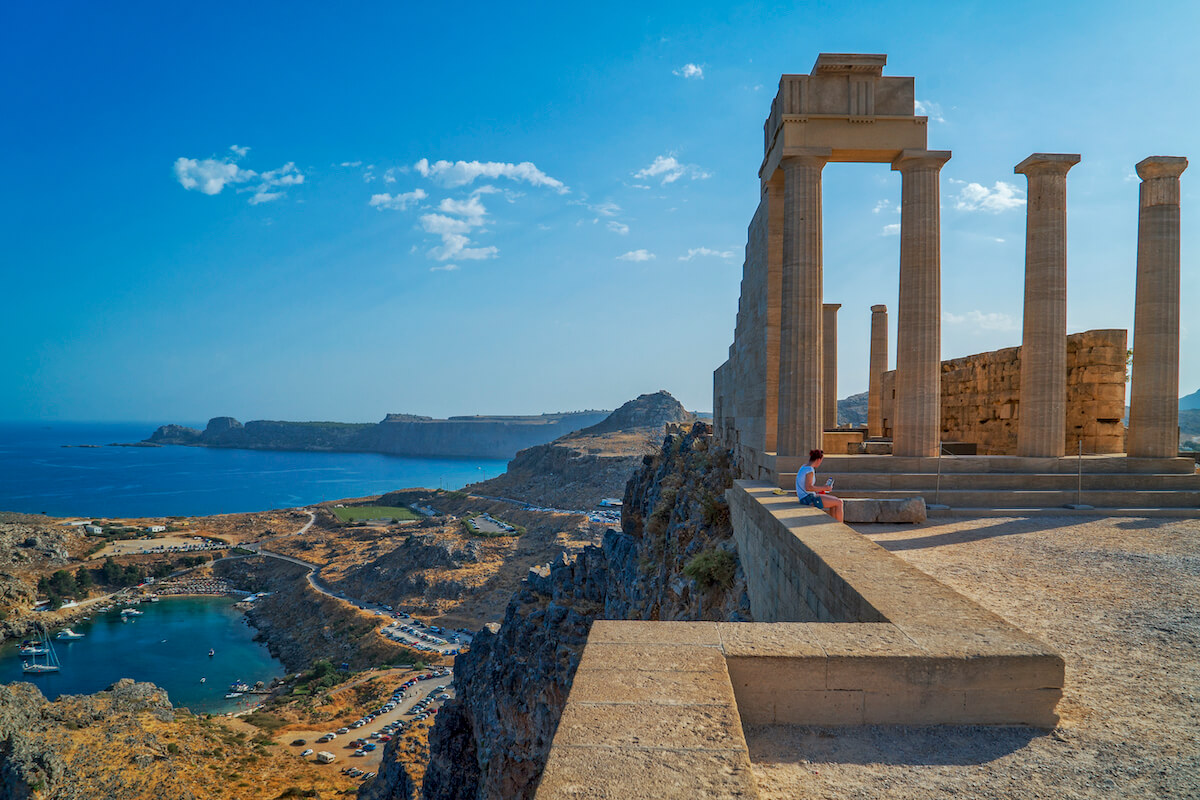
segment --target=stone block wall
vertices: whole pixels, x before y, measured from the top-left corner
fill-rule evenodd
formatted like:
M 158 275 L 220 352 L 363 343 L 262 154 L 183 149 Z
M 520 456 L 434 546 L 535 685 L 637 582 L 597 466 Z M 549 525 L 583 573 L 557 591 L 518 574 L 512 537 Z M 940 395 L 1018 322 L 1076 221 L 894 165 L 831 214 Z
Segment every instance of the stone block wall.
M 770 299 L 767 262 L 768 236 L 768 203 L 765 193 L 749 227 L 734 339 L 728 358 L 714 373 L 714 432 L 719 443 L 744 459 L 746 450 L 761 454 L 766 449 L 768 408 L 773 411 L 775 405 L 767 400 L 768 393 L 777 393 L 777 375 L 773 381 L 768 366 L 768 340 L 772 327 L 768 319 Z M 773 327 L 778 336 L 777 321 Z M 780 299 L 774 297 L 776 307 Z
M 1017 429 L 1020 410 L 1020 346 L 942 361 L 941 390 L 942 440 L 975 443 L 979 455 L 1015 455 L 1017 446 Z M 1095 330 L 1068 335 L 1067 344 L 1066 453 L 1076 453 L 1080 438 L 1085 453 L 1124 453 L 1125 361 L 1127 332 L 1123 330 Z M 885 436 L 892 436 L 895 401 L 895 370 L 884 374 L 882 399 Z

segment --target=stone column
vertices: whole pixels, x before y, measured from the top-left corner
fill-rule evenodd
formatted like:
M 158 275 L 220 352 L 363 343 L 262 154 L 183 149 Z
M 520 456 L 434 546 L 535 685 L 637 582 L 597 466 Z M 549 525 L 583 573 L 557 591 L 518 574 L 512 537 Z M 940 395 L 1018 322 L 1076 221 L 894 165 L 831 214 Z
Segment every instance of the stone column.
M 1066 178 L 1068 170 L 1080 161 L 1080 155 L 1035 153 L 1016 166 L 1013 172 L 1026 175 L 1028 184 L 1026 249 L 1022 346 L 1020 360 L 1020 398 L 1018 428 L 1018 455 L 1028 457 L 1062 457 L 1065 452 L 1066 422 L 1066 343 L 1067 325 Z
M 939 187 L 940 169 L 951 156 L 950 151 L 905 150 L 892 162 L 892 169 L 902 173 L 902 188 L 896 396 L 893 455 L 909 457 L 936 457 L 940 451 L 941 430 L 940 415 L 940 228 Z
M 784 208 L 784 187 L 782 175 L 777 173 L 766 185 L 767 201 L 767 231 L 766 344 L 764 411 L 764 452 L 777 452 L 777 440 L 779 389 L 779 357 L 782 286 L 781 281 Z
M 888 322 L 886 305 L 872 305 L 871 310 L 868 402 L 868 437 L 883 437 L 883 415 L 882 408 L 883 374 L 888 371 Z
M 830 151 L 826 149 L 813 154 L 790 155 L 782 160 L 784 176 L 784 208 L 781 289 L 777 454 L 781 457 L 807 456 L 809 450 L 822 447 L 823 416 L 822 411 L 822 223 L 821 176 Z
M 1158 156 L 1145 159 L 1135 166 L 1141 178 L 1138 239 L 1130 419 L 1127 452 L 1130 457 L 1163 458 L 1178 456 L 1179 343 L 1180 329 L 1180 176 L 1188 164 L 1187 158 Z
M 823 304 L 822 340 L 823 344 L 823 370 L 822 379 L 824 391 L 823 396 L 823 425 L 826 430 L 834 429 L 838 426 L 837 391 L 837 313 L 842 304 Z

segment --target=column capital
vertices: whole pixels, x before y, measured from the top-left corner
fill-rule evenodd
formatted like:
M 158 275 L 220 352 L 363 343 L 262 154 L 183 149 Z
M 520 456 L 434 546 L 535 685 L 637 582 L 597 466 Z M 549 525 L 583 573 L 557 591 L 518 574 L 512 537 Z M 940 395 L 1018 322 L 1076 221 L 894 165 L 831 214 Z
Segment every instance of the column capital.
M 1138 163 L 1135 168 L 1139 177 L 1145 180 L 1160 178 L 1179 178 L 1181 174 L 1188 166 L 1188 159 L 1184 157 L 1160 156 L 1151 156 Z
M 781 159 L 781 168 L 789 165 L 806 166 L 818 166 L 822 167 L 832 158 L 832 148 L 826 147 L 787 147 Z
M 1015 174 L 1024 174 L 1028 177 L 1035 175 L 1064 175 L 1075 165 L 1080 162 L 1081 158 L 1080 154 L 1038 153 L 1033 153 L 1013 168 Z
M 887 313 L 887 306 L 882 304 L 872 305 L 869 309 L 874 313 Z
M 897 158 L 892 161 L 891 166 L 893 171 L 905 172 L 916 169 L 928 169 L 939 170 L 951 157 L 951 151 L 936 151 L 913 149 L 904 149 Z
M 822 308 L 827 311 L 835 311 L 839 310 L 842 306 L 842 304 L 824 303 Z

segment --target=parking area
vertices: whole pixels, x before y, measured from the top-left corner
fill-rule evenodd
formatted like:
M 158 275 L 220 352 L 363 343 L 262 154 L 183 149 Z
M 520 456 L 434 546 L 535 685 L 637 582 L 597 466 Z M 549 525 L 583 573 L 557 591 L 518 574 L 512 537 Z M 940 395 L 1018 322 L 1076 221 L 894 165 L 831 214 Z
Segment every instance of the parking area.
M 389 639 L 421 651 L 437 653 L 446 656 L 457 655 L 461 648 L 470 644 L 471 634 L 463 630 L 447 630 L 440 627 L 427 625 L 416 619 L 408 616 L 403 612 L 396 612 L 392 614 L 393 621 L 381 629 L 380 633 Z
M 409 727 L 414 721 L 435 715 L 445 701 L 453 696 L 453 674 L 449 668 L 440 668 L 416 675 L 397 685 L 392 696 L 372 713 L 336 728 L 321 730 L 283 731 L 275 738 L 291 752 L 316 764 L 318 752 L 332 752 L 337 759 L 328 765 L 331 769 L 360 771 L 355 777 L 365 778 L 378 771 L 384 746 L 391 738 Z

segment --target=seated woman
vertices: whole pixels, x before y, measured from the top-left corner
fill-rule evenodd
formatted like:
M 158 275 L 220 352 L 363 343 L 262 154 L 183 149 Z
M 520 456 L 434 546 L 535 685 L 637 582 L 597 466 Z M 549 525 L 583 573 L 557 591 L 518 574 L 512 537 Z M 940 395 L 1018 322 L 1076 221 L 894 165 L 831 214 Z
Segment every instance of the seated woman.
M 800 505 L 809 505 L 821 510 L 825 510 L 839 522 L 844 522 L 843 500 L 828 493 L 828 487 L 815 487 L 815 472 L 822 462 L 823 458 L 823 451 L 819 449 L 810 450 L 810 459 L 808 464 L 801 467 L 797 474 L 796 481 L 796 491 Z

